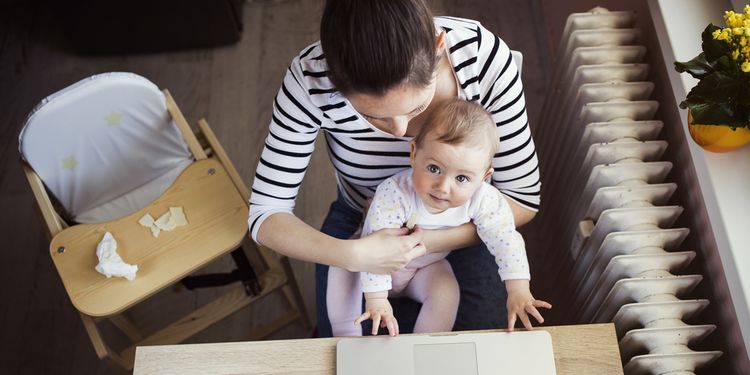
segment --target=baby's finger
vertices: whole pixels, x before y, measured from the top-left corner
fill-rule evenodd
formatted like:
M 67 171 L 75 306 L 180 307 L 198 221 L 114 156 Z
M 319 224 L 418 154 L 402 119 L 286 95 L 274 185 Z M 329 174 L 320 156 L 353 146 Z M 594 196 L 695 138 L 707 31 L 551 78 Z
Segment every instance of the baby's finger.
M 375 314 L 372 318 L 373 322 L 372 327 L 372 335 L 376 336 L 378 333 L 378 329 L 380 325 L 381 319 L 381 315 L 379 314 Z
M 399 324 L 398 326 L 398 321 L 397 321 L 394 316 L 393 322 L 395 327 L 396 333 L 396 335 L 398 335 L 400 331 Z
M 397 331 L 395 326 L 394 324 L 395 320 L 392 318 L 388 318 L 387 321 L 387 325 L 388 331 L 390 336 L 395 336 L 397 335 Z
M 551 309 L 552 307 L 553 306 L 549 303 L 545 301 L 539 300 L 534 300 L 532 304 L 536 307 L 541 307 L 547 309 Z
M 366 311 L 366 312 L 360 315 L 354 322 L 355 325 L 361 324 L 364 321 L 370 318 L 371 315 L 369 311 Z
M 526 312 L 526 311 L 523 310 L 518 313 L 519 317 L 523 324 L 525 328 L 529 330 L 533 330 L 533 326 L 532 326 L 530 321 Z
M 516 314 L 513 312 L 509 312 L 508 315 L 508 331 L 512 332 L 514 329 L 514 328 L 516 321 Z
M 526 311 L 534 317 L 539 323 L 543 323 L 544 321 L 543 317 L 537 309 L 537 308 L 533 306 L 530 306 L 526 308 Z

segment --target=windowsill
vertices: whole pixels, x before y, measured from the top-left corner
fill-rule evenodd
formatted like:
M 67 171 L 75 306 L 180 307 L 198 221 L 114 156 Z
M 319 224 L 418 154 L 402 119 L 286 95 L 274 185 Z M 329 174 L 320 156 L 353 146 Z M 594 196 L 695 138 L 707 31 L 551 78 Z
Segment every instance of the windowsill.
M 750 229 L 747 224 L 750 217 L 750 196 L 748 190 L 750 183 L 750 146 L 723 155 L 705 151 L 690 139 L 689 147 L 716 242 L 745 347 L 750 349 L 750 252 Z M 727 0 L 649 0 L 664 60 L 668 65 L 669 81 L 678 104 L 698 81 L 687 74 L 676 73 L 671 62 L 690 60 L 701 51 L 700 34 L 709 22 L 719 25 L 723 24 L 723 11 L 734 8 L 732 4 L 738 2 Z M 683 131 L 688 139 L 687 110 L 680 110 Z

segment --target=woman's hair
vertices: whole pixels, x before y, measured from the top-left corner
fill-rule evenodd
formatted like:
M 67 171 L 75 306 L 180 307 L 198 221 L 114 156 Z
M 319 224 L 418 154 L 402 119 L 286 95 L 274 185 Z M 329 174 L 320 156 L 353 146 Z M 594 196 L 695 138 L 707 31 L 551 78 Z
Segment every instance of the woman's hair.
M 434 134 L 434 140 L 445 144 L 454 145 L 488 146 L 489 150 L 488 161 L 493 158 L 499 147 L 499 140 L 496 129 L 496 125 L 488 112 L 480 105 L 474 102 L 467 101 L 455 98 L 441 102 L 429 116 L 414 139 L 417 148 L 420 148 L 429 134 Z
M 353 93 L 382 96 L 389 90 L 402 84 L 408 84 L 417 87 L 427 86 L 431 82 L 439 59 L 435 51 L 436 31 L 431 12 L 423 0 L 327 0 L 321 21 L 320 32 L 320 40 L 328 66 L 328 77 L 338 90 L 345 95 Z

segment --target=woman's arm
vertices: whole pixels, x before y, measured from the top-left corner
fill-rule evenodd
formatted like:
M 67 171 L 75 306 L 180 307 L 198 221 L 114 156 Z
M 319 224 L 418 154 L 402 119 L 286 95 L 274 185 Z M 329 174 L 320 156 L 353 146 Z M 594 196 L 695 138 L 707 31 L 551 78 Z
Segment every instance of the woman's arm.
M 479 84 L 481 101 L 496 123 L 499 140 L 499 148 L 493 160 L 493 169 L 492 184 L 502 192 L 510 200 L 516 226 L 520 226 L 531 220 L 540 204 L 541 183 L 537 157 L 526 108 L 523 85 L 519 70 L 507 45 L 499 38 L 483 27 L 477 27 L 482 34 L 482 39 L 493 42 L 483 43 L 477 52 L 477 63 L 487 70 Z
M 453 228 L 433 230 L 424 230 L 423 243 L 428 253 L 450 251 L 465 248 L 479 243 L 480 239 L 477 233 L 475 225 L 471 222 Z M 526 208 L 515 202 L 511 198 L 506 200 L 513 214 L 517 228 L 535 218 L 536 212 Z
M 536 216 L 537 212 L 523 206 L 519 204 L 512 199 L 506 199 L 507 202 L 513 214 L 515 225 L 517 228 L 529 222 Z
M 360 239 L 342 240 L 327 235 L 311 227 L 292 214 L 281 212 L 269 216 L 260 226 L 257 237 L 258 242 L 280 253 L 296 259 L 340 267 L 352 272 L 367 272 L 379 274 L 387 274 L 402 268 L 412 259 L 425 254 L 425 248 L 422 244 L 423 230 L 417 230 L 409 234 L 407 228 L 395 229 L 384 229 L 373 233 Z

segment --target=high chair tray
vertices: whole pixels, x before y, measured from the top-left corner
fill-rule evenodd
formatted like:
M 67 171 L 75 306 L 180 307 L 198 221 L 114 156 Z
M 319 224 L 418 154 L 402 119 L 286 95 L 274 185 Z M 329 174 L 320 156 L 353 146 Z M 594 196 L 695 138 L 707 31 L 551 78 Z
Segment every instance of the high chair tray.
M 186 276 L 220 256 L 236 248 L 247 234 L 247 204 L 235 187 L 225 169 L 216 159 L 205 159 L 193 163 L 186 168 L 165 193 L 143 209 L 117 220 L 94 224 L 81 224 L 70 227 L 57 234 L 51 241 L 50 254 L 73 305 L 81 312 L 90 316 L 108 316 L 122 311 Z M 110 232 L 117 242 L 117 251 L 124 262 L 139 266 L 136 278 L 132 281 L 117 277 L 108 278 L 94 270 L 98 262 L 95 249 L 106 232 Z M 157 238 L 153 236 L 149 228 L 140 225 L 137 221 L 147 213 L 156 218 L 169 211 L 174 206 L 182 207 L 189 224 L 170 231 L 162 231 Z

